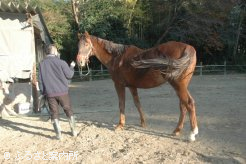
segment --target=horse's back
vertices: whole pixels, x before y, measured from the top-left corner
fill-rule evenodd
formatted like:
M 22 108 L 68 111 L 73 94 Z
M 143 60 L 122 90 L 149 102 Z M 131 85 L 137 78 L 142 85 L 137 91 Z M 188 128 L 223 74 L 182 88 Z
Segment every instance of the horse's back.
M 157 47 L 159 51 L 163 53 L 165 55 L 171 58 L 175 59 L 179 59 L 184 53 L 189 53 L 187 54 L 194 56 L 192 55 L 196 55 L 196 52 L 194 47 L 188 44 L 182 42 L 172 41 L 168 41 L 168 42 L 161 44 Z
M 190 62 L 189 66 L 185 72 L 184 71 L 184 76 L 193 73 L 196 65 L 196 51 L 194 47 L 188 44 L 181 42 L 174 41 L 170 41 L 165 43 L 164 43 L 158 46 L 159 50 L 160 51 L 167 56 L 173 59 L 180 59 L 182 56 L 187 55 L 190 57 Z
M 195 49 L 191 46 L 187 44 L 180 42 L 172 41 L 167 42 L 154 47 L 146 50 L 140 49 L 134 46 L 129 46 L 125 54 L 121 56 L 121 60 L 119 62 L 119 71 L 114 75 L 118 78 L 114 78 L 117 82 L 117 79 L 121 79 L 121 81 L 125 81 L 125 85 L 133 86 L 139 88 L 151 88 L 156 87 L 168 81 L 168 79 L 164 72 L 166 71 L 162 69 L 158 70 L 154 65 L 153 69 L 151 66 L 148 68 L 139 68 L 132 66 L 133 61 L 143 61 L 155 59 L 165 60 L 174 59 L 181 59 L 184 56 L 189 56 L 191 65 L 187 66 L 189 67 L 184 74 L 190 74 L 194 69 L 194 61 L 196 61 L 195 55 Z M 119 78 L 119 75 L 122 75 L 122 78 Z
M 173 41 L 169 41 L 169 42 L 164 43 L 144 51 L 136 55 L 135 56 L 134 58 L 136 62 L 145 68 L 141 71 L 139 70 L 138 72 L 146 71 L 145 76 L 141 75 L 141 79 L 139 76 L 138 78 L 142 80 L 141 84 L 144 83 L 144 86 L 148 87 L 160 85 L 166 81 L 172 80 L 181 82 L 183 78 L 187 79 L 187 78 L 184 77 L 189 77 L 188 79 L 190 79 L 194 71 L 196 63 L 196 52 L 193 46 L 189 45 L 185 43 Z M 170 65 L 168 65 L 175 61 L 176 65 L 180 65 L 176 68 Z M 171 67 L 174 70 L 168 74 L 167 74 L 167 73 Z M 173 62 L 169 63 L 171 59 L 172 61 Z M 162 63 L 166 63 L 167 64 L 162 64 Z M 155 63 L 156 60 L 156 65 Z M 150 84 L 145 84 L 148 83 Z
M 183 57 L 181 56 L 188 55 L 190 59 L 190 61 L 188 67 L 184 70 L 179 79 L 173 81 L 170 83 L 177 83 L 174 85 L 183 85 L 188 86 L 188 84 L 194 72 L 196 64 L 197 59 L 196 56 L 196 51 L 194 47 L 188 44 L 180 42 L 173 41 L 169 41 L 169 42 L 164 43 L 159 46 L 159 50 L 165 54 L 167 56 L 174 59 L 179 59 Z

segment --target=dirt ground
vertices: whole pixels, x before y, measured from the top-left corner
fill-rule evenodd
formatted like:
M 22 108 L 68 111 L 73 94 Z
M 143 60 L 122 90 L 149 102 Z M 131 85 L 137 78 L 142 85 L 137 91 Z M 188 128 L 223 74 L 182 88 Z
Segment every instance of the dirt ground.
M 127 89 L 126 108 L 126 126 L 124 131 L 114 131 L 114 128 L 118 122 L 119 118 L 119 113 L 117 97 L 112 80 L 103 80 L 87 82 L 71 82 L 70 91 L 73 108 L 78 122 L 77 127 L 79 133 L 77 137 L 72 137 L 70 131 L 68 122 L 62 110 L 60 117 L 63 139 L 60 141 L 54 139 L 55 134 L 51 122 L 47 121 L 48 116 L 44 114 L 34 114 L 27 116 L 22 116 L 0 119 L 0 163 L 83 163 L 87 164 L 94 163 L 174 163 L 241 163 L 246 163 L 246 74 L 242 75 L 220 75 L 194 76 L 190 85 L 190 91 L 196 101 L 197 113 L 199 128 L 199 134 L 196 141 L 191 143 L 187 141 L 190 130 L 189 121 L 187 116 L 184 129 L 182 135 L 178 137 L 174 137 L 170 135 L 176 126 L 179 115 L 179 108 L 178 99 L 174 91 L 168 83 L 156 88 L 146 90 L 140 89 L 139 93 L 147 122 L 147 128 L 141 128 L 138 113 L 134 105 L 129 91 Z

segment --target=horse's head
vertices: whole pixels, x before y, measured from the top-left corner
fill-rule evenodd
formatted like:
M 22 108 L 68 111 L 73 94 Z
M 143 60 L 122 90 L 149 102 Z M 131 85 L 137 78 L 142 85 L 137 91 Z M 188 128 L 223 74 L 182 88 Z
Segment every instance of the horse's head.
M 78 47 L 77 62 L 78 66 L 83 67 L 89 62 L 89 58 L 92 54 L 93 46 L 91 42 L 90 35 L 89 36 L 88 32 L 86 32 L 80 36 Z

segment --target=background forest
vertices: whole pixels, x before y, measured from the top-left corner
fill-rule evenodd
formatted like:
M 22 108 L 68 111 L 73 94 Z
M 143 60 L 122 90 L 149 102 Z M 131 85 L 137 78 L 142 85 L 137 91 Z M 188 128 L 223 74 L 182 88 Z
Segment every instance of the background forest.
M 171 40 L 180 41 L 193 45 L 197 51 L 198 63 L 209 64 L 222 64 L 226 61 L 229 64 L 235 64 L 239 65 L 246 64 L 246 6 L 244 1 L 236 0 L 79 0 L 74 3 L 78 15 L 79 25 L 79 30 L 74 17 L 72 8 L 73 0 L 15 0 L 14 3 L 27 3 L 33 6 L 38 6 L 41 10 L 52 38 L 59 48 L 62 54 L 62 58 L 69 62 L 75 59 L 77 51 L 77 34 L 78 30 L 81 32 L 87 31 L 91 34 L 117 43 L 132 44 L 142 48 L 149 48 L 158 44 Z M 97 59 L 93 58 L 94 62 L 91 68 L 97 68 L 99 65 Z M 9 0 L 2 0 L 8 3 Z

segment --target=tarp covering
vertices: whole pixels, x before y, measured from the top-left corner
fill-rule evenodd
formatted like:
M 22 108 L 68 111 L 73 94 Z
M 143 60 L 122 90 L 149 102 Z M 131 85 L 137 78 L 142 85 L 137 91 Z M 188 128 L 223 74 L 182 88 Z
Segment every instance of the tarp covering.
M 6 13 L 0 13 L 0 71 L 5 71 L 11 77 L 26 79 L 26 78 L 30 78 L 33 65 L 35 61 L 35 47 L 34 34 L 34 30 L 32 26 L 26 22 L 26 14 Z
M 9 104 L 13 107 L 12 105 L 16 106 L 19 103 L 30 102 L 35 111 L 38 111 L 38 93 L 36 87 L 36 71 L 34 66 L 40 62 L 45 55 L 44 49 L 45 45 L 48 45 L 53 42 L 50 36 L 43 17 L 38 7 L 33 7 L 26 3 L 24 6 L 15 2 L 5 3 L 0 0 L 0 81 L 4 82 L 8 81 L 15 88 L 14 92 L 18 91 L 22 94 L 14 94 L 17 96 L 13 98 L 14 102 Z M 23 95 L 23 101 L 18 101 L 20 95 Z M 28 86 L 27 92 L 25 91 L 24 84 Z M 15 78 L 20 78 L 13 81 L 10 77 Z M 3 108 L 7 109 L 6 103 Z M 1 94 L 0 96 L 0 106 L 1 104 Z M 20 88 L 16 89 L 18 85 Z M 26 79 L 24 80 L 18 80 L 20 79 Z

